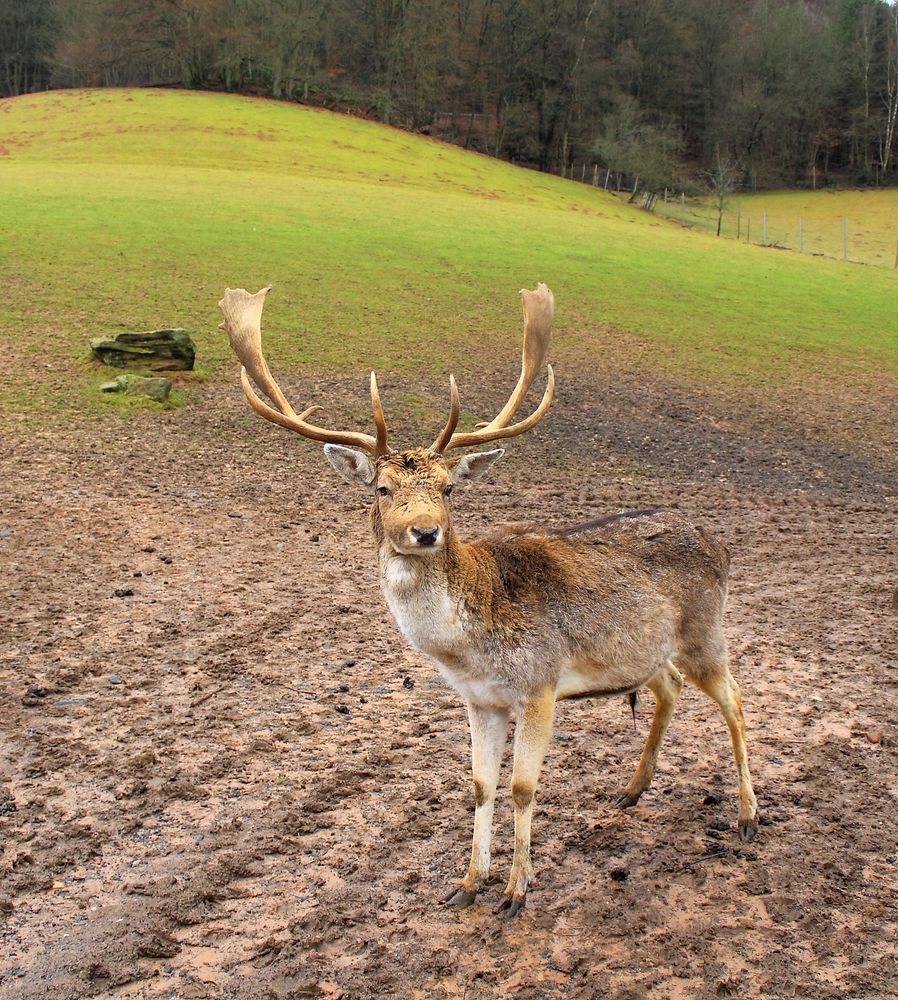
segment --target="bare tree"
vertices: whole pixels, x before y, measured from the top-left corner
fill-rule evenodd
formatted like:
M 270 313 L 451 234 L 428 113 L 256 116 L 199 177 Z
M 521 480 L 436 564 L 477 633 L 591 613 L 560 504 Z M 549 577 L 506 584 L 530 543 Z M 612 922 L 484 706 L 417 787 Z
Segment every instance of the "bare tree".
M 49 58 L 53 44 L 55 28 L 55 8 L 53 0 L 0 0 L 0 96 L 10 96 L 44 88 L 50 79 Z
M 878 164 L 881 174 L 881 179 L 887 174 L 892 164 L 896 127 L 898 123 L 898 5 L 892 4 L 887 11 L 884 19 L 885 23 L 884 70 L 885 77 L 883 91 L 884 115 L 878 146 Z
M 718 216 L 716 234 L 719 238 L 721 232 L 723 215 L 726 207 L 728 196 L 739 186 L 743 173 L 741 166 L 727 155 L 722 156 L 717 145 L 711 169 L 704 171 L 703 176 L 708 187 L 714 198 Z

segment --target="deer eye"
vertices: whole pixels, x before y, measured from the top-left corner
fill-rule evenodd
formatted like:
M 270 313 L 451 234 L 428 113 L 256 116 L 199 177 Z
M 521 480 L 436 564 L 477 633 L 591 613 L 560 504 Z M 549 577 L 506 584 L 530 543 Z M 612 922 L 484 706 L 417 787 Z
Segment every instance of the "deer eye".
M 381 486 L 377 488 L 377 493 L 382 496 L 390 496 L 391 494 L 389 487 L 385 486 Z
M 449 497 L 452 493 L 454 487 L 451 483 L 444 488 L 443 493 L 444 496 Z

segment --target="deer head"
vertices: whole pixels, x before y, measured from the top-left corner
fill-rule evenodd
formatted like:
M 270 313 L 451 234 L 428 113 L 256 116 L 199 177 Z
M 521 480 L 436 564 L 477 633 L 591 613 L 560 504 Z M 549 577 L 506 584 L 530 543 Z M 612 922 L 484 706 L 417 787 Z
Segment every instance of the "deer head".
M 510 423 L 544 362 L 551 336 L 555 299 L 546 285 L 541 283 L 533 291 L 521 290 L 524 319 L 524 340 L 520 378 L 504 407 L 492 420 L 468 432 L 456 432 L 461 407 L 455 378 L 450 375 L 450 408 L 446 424 L 430 447 L 395 452 L 388 444 L 388 431 L 374 373 L 370 377 L 370 393 L 376 434 L 330 430 L 310 422 L 306 419 L 321 407 L 311 405 L 297 414 L 270 373 L 261 348 L 261 314 L 269 286 L 252 295 L 242 289 L 227 289 L 219 305 L 225 318 L 219 327 L 227 332 L 232 347 L 241 362 L 241 385 L 251 407 L 264 418 L 309 438 L 325 442 L 324 452 L 333 467 L 346 481 L 359 482 L 374 494 L 372 521 L 379 542 L 387 541 L 394 552 L 404 555 L 426 556 L 443 549 L 450 527 L 450 496 L 456 484 L 482 476 L 504 453 L 503 448 L 447 459 L 449 451 L 514 437 L 534 427 L 547 412 L 554 394 L 554 375 L 551 365 L 547 365 L 547 384 L 541 403 L 529 416 L 516 423 Z M 250 379 L 264 392 L 273 406 L 259 398 L 252 388 Z

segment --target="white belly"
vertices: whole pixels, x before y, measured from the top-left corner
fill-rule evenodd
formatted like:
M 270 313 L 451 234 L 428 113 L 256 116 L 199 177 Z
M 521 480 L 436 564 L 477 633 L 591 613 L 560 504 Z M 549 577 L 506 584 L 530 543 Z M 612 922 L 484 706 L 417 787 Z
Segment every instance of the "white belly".
M 657 667 L 637 673 L 627 666 L 599 666 L 593 663 L 570 662 L 563 669 L 556 686 L 556 699 L 569 698 L 588 694 L 596 696 L 622 694 L 636 690 L 645 684 L 657 671 Z

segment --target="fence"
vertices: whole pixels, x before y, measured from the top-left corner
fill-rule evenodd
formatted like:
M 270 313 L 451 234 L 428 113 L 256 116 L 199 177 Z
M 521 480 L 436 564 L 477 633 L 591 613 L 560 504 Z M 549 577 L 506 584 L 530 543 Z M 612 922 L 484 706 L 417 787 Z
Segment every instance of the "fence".
M 898 218 L 890 225 L 873 225 L 868 217 L 852 218 L 834 215 L 824 218 L 770 211 L 748 201 L 740 202 L 738 196 L 733 196 L 720 221 L 720 236 L 758 245 L 790 250 L 812 255 L 883 267 L 898 268 Z M 662 195 L 638 193 L 634 204 L 689 226 L 717 233 L 719 212 L 710 199 L 688 198 L 680 192 L 666 190 Z M 640 179 L 589 163 L 571 165 L 566 176 L 629 199 L 634 187 L 638 188 Z
M 725 210 L 721 219 L 720 236 L 758 245 L 791 250 L 806 254 L 898 269 L 898 224 L 878 229 L 867 219 L 853 219 L 839 216 L 823 219 L 819 217 L 807 218 L 797 214 L 774 213 L 756 205 L 737 203 Z M 703 200 L 690 199 L 668 192 L 666 198 L 659 197 L 654 206 L 654 212 L 685 224 L 717 233 L 718 213 L 716 207 Z

